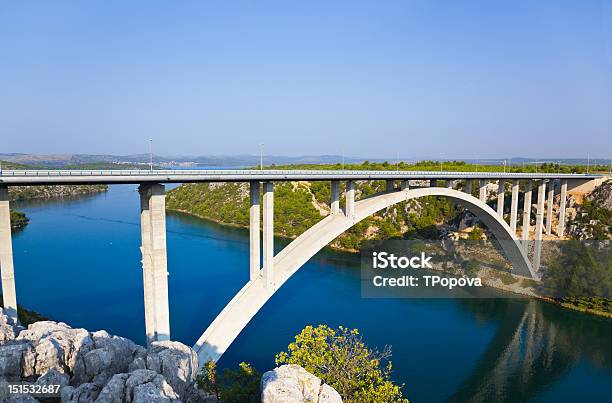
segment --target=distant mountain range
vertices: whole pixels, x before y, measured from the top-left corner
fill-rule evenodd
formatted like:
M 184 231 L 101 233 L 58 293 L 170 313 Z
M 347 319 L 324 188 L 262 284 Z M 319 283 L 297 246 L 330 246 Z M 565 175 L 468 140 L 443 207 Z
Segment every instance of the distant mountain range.
M 150 159 L 149 154 L 116 155 L 76 154 L 65 154 L 43 155 L 20 153 L 5 153 L 0 155 L 0 160 L 23 164 L 53 166 L 58 166 L 100 162 L 122 164 L 148 164 Z M 165 156 L 153 155 L 153 164 L 165 166 L 208 166 L 241 167 L 257 166 L 260 162 L 260 155 L 215 155 L 193 156 Z M 382 158 L 373 158 L 332 155 L 304 156 L 278 156 L 264 155 L 263 161 L 265 165 L 275 164 L 279 165 L 294 164 L 326 164 L 341 163 L 343 159 L 347 163 L 358 163 L 367 160 L 378 162 L 386 161 L 395 162 L 395 158 L 386 159 Z M 456 159 L 464 162 L 494 165 L 501 165 L 505 163 L 509 165 L 517 165 L 550 162 L 565 164 L 587 164 L 587 158 L 530 158 L 514 157 L 509 159 Z M 406 158 L 400 157 L 400 160 L 408 163 L 426 160 L 440 160 L 440 158 Z M 591 159 L 589 164 L 610 164 L 610 160 L 604 159 Z

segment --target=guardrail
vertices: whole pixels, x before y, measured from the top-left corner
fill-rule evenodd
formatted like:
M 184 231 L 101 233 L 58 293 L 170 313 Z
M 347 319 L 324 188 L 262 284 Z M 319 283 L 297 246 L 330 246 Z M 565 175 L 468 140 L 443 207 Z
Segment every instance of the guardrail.
M 281 175 L 344 176 L 417 176 L 430 176 L 441 177 L 448 176 L 489 177 L 519 177 L 556 178 L 561 176 L 565 177 L 569 176 L 578 178 L 585 177 L 598 177 L 604 175 L 594 174 L 537 173 L 513 173 L 491 172 L 467 172 L 445 171 L 415 171 L 391 170 L 387 171 L 343 170 L 1 170 L 0 177 L 28 177 L 103 176 L 202 176 L 260 176 Z

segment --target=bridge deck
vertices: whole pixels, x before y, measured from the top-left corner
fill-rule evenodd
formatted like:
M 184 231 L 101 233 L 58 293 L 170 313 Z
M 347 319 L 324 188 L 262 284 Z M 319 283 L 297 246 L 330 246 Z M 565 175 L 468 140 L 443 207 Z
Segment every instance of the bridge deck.
M 473 179 L 529 179 L 533 180 L 542 179 L 569 179 L 590 180 L 604 176 L 593 174 L 522 173 L 475 172 L 421 171 L 393 171 L 308 170 L 2 170 L 0 174 L 0 184 L 13 185 L 99 184 L 178 183 L 203 182 L 237 182 L 260 181 L 297 181 L 301 180 L 316 181 L 340 180 L 419 180 L 438 179 L 442 180 Z

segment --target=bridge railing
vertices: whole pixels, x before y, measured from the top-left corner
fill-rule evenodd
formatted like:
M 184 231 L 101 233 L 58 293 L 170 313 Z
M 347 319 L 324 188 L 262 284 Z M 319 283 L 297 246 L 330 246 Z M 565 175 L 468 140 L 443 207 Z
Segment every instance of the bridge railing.
M 513 173 L 491 172 L 463 172 L 441 171 L 404 171 L 390 170 L 386 171 L 356 170 L 250 170 L 243 169 L 239 170 L 125 170 L 118 169 L 114 170 L 0 170 L 0 176 L 11 177 L 36 177 L 95 176 L 209 176 L 213 175 L 224 176 L 251 176 L 256 175 L 267 176 L 282 175 L 327 176 L 366 177 L 371 176 L 382 177 L 386 176 L 393 177 L 416 177 L 443 178 L 450 176 L 457 178 L 502 178 L 506 177 L 532 179 L 537 178 L 547 178 L 572 177 L 579 178 L 601 176 L 596 174 L 573 174 L 551 173 Z

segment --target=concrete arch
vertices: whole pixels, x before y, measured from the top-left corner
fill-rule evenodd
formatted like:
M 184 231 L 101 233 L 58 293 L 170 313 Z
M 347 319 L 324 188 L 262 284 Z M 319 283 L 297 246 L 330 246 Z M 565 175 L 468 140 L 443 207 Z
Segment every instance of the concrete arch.
M 328 216 L 306 231 L 294 240 L 274 257 L 274 287 L 266 287 L 263 277 L 259 277 L 253 281 L 248 282 L 233 298 L 214 320 L 194 345 L 194 349 L 198 353 L 200 365 L 209 360 L 218 360 L 242 330 L 274 293 L 279 288 L 313 256 L 337 237 L 355 224 L 380 210 L 401 202 L 426 196 L 442 196 L 447 197 L 463 205 L 480 218 L 497 239 L 513 267 L 514 273 L 533 278 L 537 278 L 520 242 L 516 240 L 508 224 L 490 207 L 478 199 L 466 193 L 448 188 L 429 187 L 406 190 L 397 190 L 376 195 L 356 202 L 354 218 L 341 214 Z

